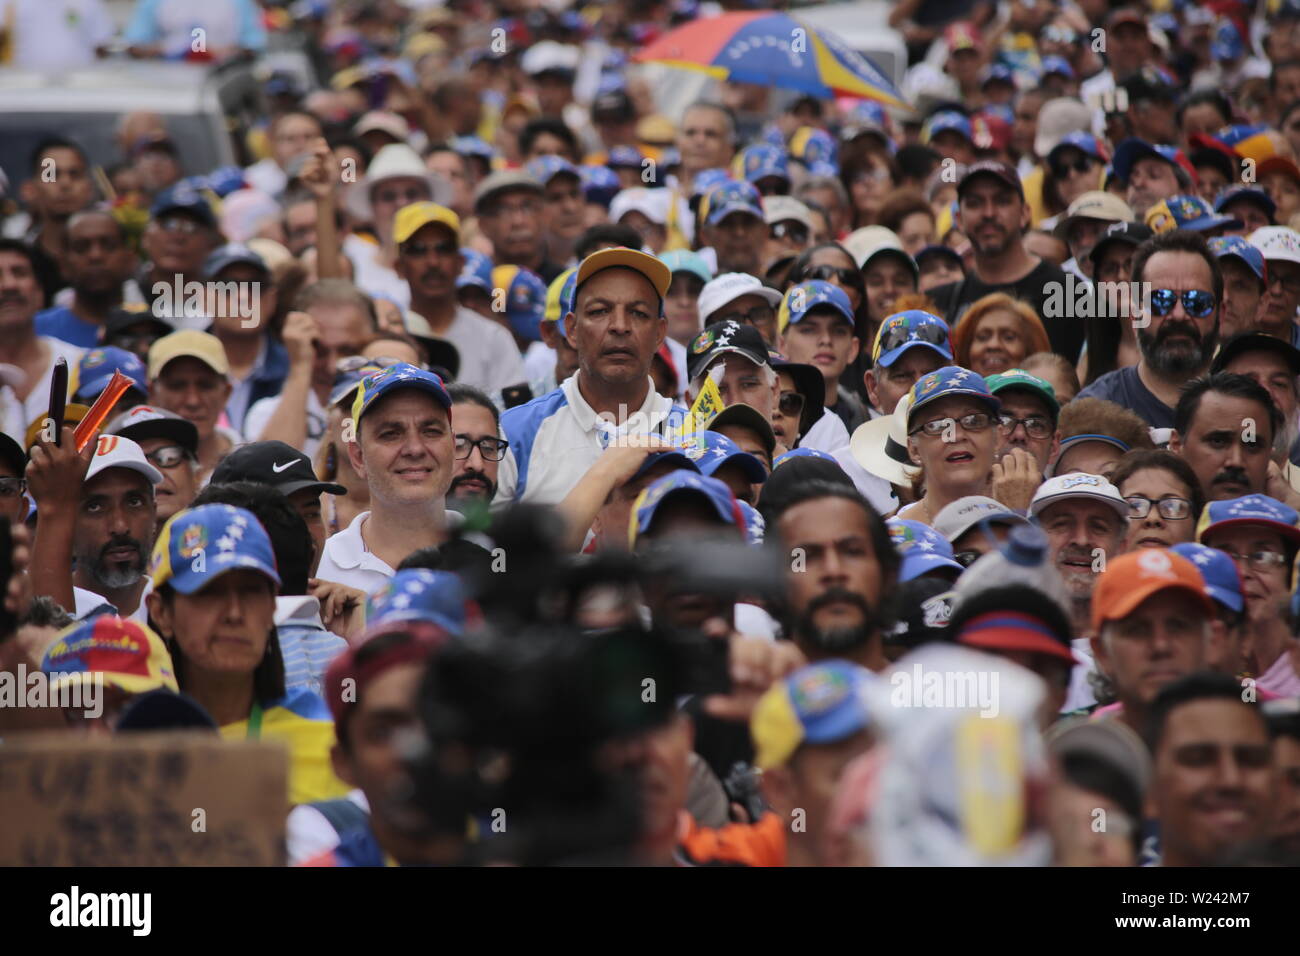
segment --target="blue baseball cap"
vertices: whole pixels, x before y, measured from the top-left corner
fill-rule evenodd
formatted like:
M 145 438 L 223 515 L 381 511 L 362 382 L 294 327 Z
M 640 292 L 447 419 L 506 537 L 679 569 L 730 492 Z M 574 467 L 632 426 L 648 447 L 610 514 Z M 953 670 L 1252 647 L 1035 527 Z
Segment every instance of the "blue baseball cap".
M 1208 245 L 1212 253 L 1219 259 L 1231 257 L 1239 259 L 1253 272 L 1262 283 L 1266 281 L 1266 264 L 1261 250 L 1241 236 L 1226 236 L 1209 239 Z
M 1196 540 L 1204 544 L 1207 534 L 1222 528 L 1249 525 L 1263 526 L 1280 533 L 1294 546 L 1300 545 L 1300 513 L 1289 506 L 1271 497 L 1260 494 L 1251 494 L 1237 498 L 1210 502 L 1204 508 L 1196 530 Z
M 1015 74 L 1011 67 L 1003 63 L 993 63 L 983 68 L 980 80 L 981 87 L 995 81 L 1003 82 L 1015 87 Z
M 1063 57 L 1056 55 L 1050 55 L 1043 58 L 1041 73 L 1043 77 L 1055 74 L 1060 74 L 1071 80 L 1075 79 L 1075 73 L 1069 62 Z
M 697 172 L 693 180 L 693 191 L 692 198 L 702 197 L 715 188 L 733 181 L 727 169 L 719 168 L 712 168 Z
M 700 474 L 700 469 L 696 461 L 691 458 L 685 451 L 671 450 L 648 454 L 640 465 L 626 483 L 635 482 L 660 464 L 670 464 L 677 468 Z
M 698 253 L 688 250 L 675 250 L 661 253 L 659 257 L 668 267 L 671 273 L 685 272 L 695 275 L 706 283 L 712 280 L 713 276 L 708 264 Z
M 755 748 L 755 765 L 764 770 L 785 765 L 801 746 L 837 743 L 864 731 L 870 723 L 867 699 L 871 688 L 881 680 L 876 675 L 858 665 L 839 660 L 827 660 L 801 669 L 779 681 L 766 691 L 755 706 L 750 725 Z
M 782 299 L 778 312 L 778 328 L 783 333 L 788 326 L 800 322 L 815 309 L 832 309 L 853 327 L 855 323 L 852 306 L 845 292 L 837 286 L 822 280 L 809 280 L 792 287 Z
M 808 447 L 797 447 L 786 452 L 776 458 L 773 463 L 773 470 L 785 463 L 800 458 L 807 457 L 827 460 L 839 465 L 838 461 L 830 454 L 821 450 Z
M 149 575 L 154 589 L 168 583 L 181 594 L 193 595 L 226 572 L 244 569 L 257 571 L 272 580 L 278 588 L 281 584 L 270 539 L 263 527 L 250 511 L 225 504 L 209 504 L 179 512 L 166 522 L 155 543 L 150 562 Z
M 358 427 L 363 416 L 378 400 L 395 390 L 412 388 L 427 392 L 449 413 L 452 403 L 440 377 L 436 374 L 405 363 L 400 363 L 385 369 L 362 380 L 352 406 L 352 419 Z
M 789 154 L 800 161 L 816 175 L 834 175 L 838 169 L 838 145 L 835 139 L 826 131 L 817 127 L 806 126 L 798 128 L 789 140 Z
M 1099 141 L 1094 135 L 1085 131 L 1077 130 L 1066 134 L 1049 152 L 1047 158 L 1049 164 L 1059 151 L 1066 148 L 1075 148 L 1103 163 L 1105 162 L 1106 158 Z
M 1200 574 L 1204 582 L 1207 593 L 1220 604 L 1237 613 L 1243 612 L 1244 598 L 1240 576 L 1234 561 L 1226 552 L 1197 543 L 1183 542 L 1171 546 L 1171 551 L 1189 560 Z
M 946 322 L 937 316 L 919 309 L 896 313 L 886 318 L 878 329 L 872 351 L 873 364 L 887 369 L 911 349 L 921 347 L 931 349 L 949 364 L 953 361 L 950 339 L 950 331 Z
M 1277 208 L 1276 204 L 1265 190 L 1257 186 L 1249 186 L 1240 185 L 1225 188 L 1215 200 L 1214 208 L 1216 212 L 1222 213 L 1228 204 L 1243 200 L 1252 202 L 1265 211 L 1270 223 L 1274 222 Z
M 899 583 L 904 583 L 931 572 L 938 571 L 961 573 L 964 569 L 962 565 L 955 561 L 953 549 L 949 541 L 932 528 L 920 522 L 905 519 L 891 518 L 886 522 L 894 548 L 902 559 L 899 574 Z
M 464 265 L 455 282 L 456 290 L 467 287 L 479 288 L 491 295 L 493 287 L 492 280 L 493 263 L 491 259 L 477 250 L 467 247 L 462 247 L 460 251 L 463 258 Z
M 914 384 L 910 392 L 911 403 L 908 415 L 908 425 L 909 431 L 917 412 L 924 406 L 940 399 L 956 396 L 967 396 L 977 399 L 988 407 L 991 413 L 997 414 L 1001 407 L 1001 401 L 992 394 L 984 378 L 975 372 L 956 366 L 947 366 L 923 376 Z
M 496 151 L 487 142 L 476 136 L 456 136 L 449 142 L 453 150 L 460 155 L 480 158 L 490 162 L 496 155 Z
M 945 131 L 957 132 L 970 142 L 974 142 L 972 123 L 969 118 L 956 111 L 941 111 L 932 115 L 923 125 L 921 132 L 921 143 L 928 146 L 938 134 Z
M 1114 173 L 1120 182 L 1127 183 L 1134 164 L 1141 158 L 1152 157 L 1165 161 L 1173 167 L 1180 181 L 1189 184 L 1193 180 L 1189 171 L 1190 164 L 1181 150 L 1172 145 L 1152 144 L 1135 137 L 1131 137 L 1122 141 L 1116 149 L 1111 164 Z
M 235 165 L 220 166 L 206 176 L 207 187 L 220 198 L 223 198 L 233 192 L 246 187 L 243 169 Z
M 147 399 L 149 391 L 146 367 L 140 358 L 133 353 L 117 347 L 101 346 L 93 349 L 84 354 L 79 364 L 78 380 L 79 384 L 73 400 L 90 406 L 110 382 L 115 371 L 119 371 L 130 379 L 137 392 Z
M 551 154 L 536 157 L 525 166 L 526 172 L 544 186 L 557 176 L 564 175 L 570 176 L 580 183 L 582 179 L 581 174 L 577 166 L 562 157 Z
M 1160 201 L 1151 206 L 1145 217 L 1146 224 L 1157 234 L 1178 230 L 1201 232 L 1227 226 L 1240 229 L 1243 223 L 1236 218 L 1216 214 L 1210 204 L 1198 195 L 1179 194 Z
M 350 408 L 357 389 L 363 380 L 382 371 L 388 365 L 377 360 L 366 360 L 353 367 L 349 366 L 345 370 L 336 372 L 331 388 L 328 404 L 332 406 L 338 404 L 346 399 L 346 407 Z
M 389 627 L 400 622 L 421 621 L 431 622 L 451 634 L 460 635 L 464 633 L 466 622 L 466 597 L 459 577 L 455 573 L 415 568 L 397 571 L 390 579 L 367 598 L 365 610 L 366 631 L 373 633 L 379 627 Z
M 510 327 L 516 336 L 531 342 L 541 340 L 540 326 L 546 311 L 547 287 L 535 273 L 523 267 L 515 265 L 499 265 L 492 270 L 492 288 L 504 290 L 505 316 Z
M 697 463 L 700 473 L 710 478 L 723 467 L 733 463 L 739 465 L 747 481 L 753 484 L 766 482 L 767 472 L 758 458 L 742 450 L 733 440 L 718 432 L 706 430 L 697 434 L 694 440 L 687 445 L 686 455 Z
M 252 266 L 269 275 L 270 271 L 262 257 L 244 243 L 233 242 L 222 245 L 209 254 L 203 264 L 203 273 L 206 278 L 213 279 L 228 267 L 235 265 L 247 265 Z
M 165 190 L 156 197 L 150 208 L 150 218 L 156 220 L 170 212 L 176 211 L 185 213 L 197 219 L 210 228 L 217 228 L 216 217 L 209 202 L 199 189 L 186 182 L 182 181 Z
M 605 166 L 581 166 L 579 170 L 582 180 L 582 186 L 585 202 L 602 205 L 607 208 L 615 195 L 623 189 L 616 172 Z
M 701 201 L 699 217 L 709 225 L 716 225 L 732 213 L 743 213 L 757 217 L 760 221 L 764 221 L 764 214 L 760 195 L 755 187 L 749 182 L 728 181 L 707 192 Z
M 759 143 L 745 148 L 737 157 L 739 170 L 747 182 L 756 183 L 760 180 L 769 177 L 779 177 L 789 184 L 790 180 L 788 158 L 784 149 L 765 143 Z
M 629 531 L 629 545 L 635 545 L 638 536 L 645 534 L 652 524 L 658 510 L 668 498 L 680 495 L 694 495 L 706 501 L 721 523 L 735 528 L 744 533 L 745 525 L 744 518 L 736 499 L 723 481 L 686 470 L 677 470 L 660 478 L 643 490 L 634 503 Z
M 754 507 L 743 501 L 738 501 L 737 503 L 744 520 L 744 529 L 747 542 L 752 545 L 762 545 L 765 535 L 765 522 L 762 516 Z
M 1244 43 L 1240 33 L 1235 25 L 1231 20 L 1224 18 L 1217 25 L 1211 47 L 1211 56 L 1218 61 L 1229 61 L 1237 59 L 1243 56 L 1245 52 Z
M 639 149 L 631 146 L 614 146 L 608 152 L 605 166 L 612 170 L 619 168 L 641 168 L 644 158 Z

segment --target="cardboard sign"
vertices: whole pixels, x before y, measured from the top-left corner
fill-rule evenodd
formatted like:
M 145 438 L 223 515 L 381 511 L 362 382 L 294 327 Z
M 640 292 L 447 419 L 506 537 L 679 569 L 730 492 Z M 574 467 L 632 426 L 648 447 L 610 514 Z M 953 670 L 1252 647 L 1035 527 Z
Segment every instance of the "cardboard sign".
M 6 738 L 0 752 L 0 866 L 282 866 L 285 862 L 285 831 L 288 808 L 288 752 L 282 745 L 266 742 L 226 742 L 217 737 L 192 733 L 142 733 L 102 739 L 36 734 Z

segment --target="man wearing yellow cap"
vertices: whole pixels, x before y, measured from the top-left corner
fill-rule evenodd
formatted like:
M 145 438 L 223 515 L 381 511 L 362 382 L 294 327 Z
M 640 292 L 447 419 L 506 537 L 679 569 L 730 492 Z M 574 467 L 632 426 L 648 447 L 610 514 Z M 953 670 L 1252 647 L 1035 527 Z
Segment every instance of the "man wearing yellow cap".
M 409 286 L 411 310 L 428 322 L 432 335 L 449 341 L 457 348 L 460 358 L 458 380 L 492 394 L 505 387 L 525 383 L 527 378 L 520 353 L 510 333 L 500 325 L 458 304 L 455 283 L 464 264 L 460 249 L 460 218 L 450 209 L 432 202 L 418 202 L 399 209 L 394 222 L 393 237 L 397 250 L 396 271 Z

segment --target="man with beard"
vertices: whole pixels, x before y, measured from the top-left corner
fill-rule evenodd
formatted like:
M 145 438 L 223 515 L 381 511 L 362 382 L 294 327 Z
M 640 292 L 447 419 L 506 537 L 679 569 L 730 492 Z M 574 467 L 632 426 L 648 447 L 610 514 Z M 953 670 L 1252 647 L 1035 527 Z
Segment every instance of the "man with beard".
M 452 480 L 448 492 L 448 505 L 454 510 L 463 512 L 475 501 L 481 506 L 489 505 L 496 493 L 499 464 L 509 443 L 500 437 L 498 411 L 487 395 L 472 386 L 458 383 L 448 386 L 447 390 L 452 400 L 451 417 L 454 431 L 455 457 Z
M 1300 327 L 1296 323 L 1297 309 L 1300 305 L 1300 233 L 1283 226 L 1269 226 L 1257 230 L 1249 236 L 1249 242 L 1261 252 L 1266 266 L 1264 273 L 1265 289 L 1250 327 L 1300 347 Z
M 148 461 L 138 443 L 118 435 L 101 435 L 96 445 L 80 453 L 74 447 L 71 428 L 65 426 L 60 446 L 40 440 L 32 450 L 27 475 L 29 488 L 41 518 L 32 549 L 31 577 L 34 593 L 48 595 L 65 607 L 74 607 L 78 619 L 105 603 L 111 604 L 121 617 L 146 622 L 145 597 L 149 583 L 145 573 L 156 521 L 154 488 L 163 477 Z
M 432 336 L 449 340 L 456 348 L 460 358 L 458 380 L 493 394 L 506 387 L 525 383 L 527 378 L 520 353 L 510 332 L 502 325 L 458 304 L 455 283 L 465 263 L 460 250 L 460 219 L 451 210 L 431 202 L 419 202 L 404 207 L 398 211 L 393 223 L 393 239 L 397 246 L 396 272 L 409 285 L 411 310 L 428 322 Z
M 815 480 L 797 489 L 767 523 L 769 532 L 790 555 L 787 594 L 791 638 L 812 663 L 838 657 L 878 672 L 888 667 L 881 634 L 892 624 L 891 595 L 896 594 L 901 560 L 879 515 L 854 488 Z
M 1224 294 L 1220 316 L 1220 334 L 1225 340 L 1256 329 L 1262 300 L 1268 289 L 1266 266 L 1263 255 L 1258 248 L 1240 236 L 1222 236 L 1209 240 L 1208 245 L 1219 261 L 1224 281 Z
M 39 144 L 31 155 L 30 175 L 21 186 L 21 196 L 31 215 L 32 226 L 23 239 L 32 247 L 39 281 L 47 301 L 52 301 L 53 297 L 67 283 L 61 270 L 66 250 L 70 217 L 90 204 L 94 195 L 89 163 L 83 150 L 70 140 L 52 136 Z
M 1053 351 L 1075 362 L 1084 341 L 1084 324 L 1057 305 L 1068 300 L 1065 274 L 1059 267 L 1030 253 L 1023 238 L 1030 224 L 1031 212 L 1016 170 L 1006 163 L 985 159 L 969 166 L 958 186 L 958 227 L 969 237 L 973 253 L 972 268 L 964 280 L 936 287 L 928 293 L 951 328 L 955 328 L 968 306 L 984 296 L 1001 291 L 1030 304 L 1042 319 Z
M 67 242 L 62 266 L 74 293 L 70 305 L 53 307 L 38 313 L 35 318 L 37 334 L 60 339 L 83 348 L 94 348 L 100 341 L 102 330 L 111 312 L 122 304 L 123 285 L 130 277 L 134 268 L 134 259 L 123 228 L 107 209 L 99 208 L 76 213 L 67 222 Z
M 1212 373 L 1225 372 L 1244 375 L 1263 387 L 1282 416 L 1282 425 L 1277 429 L 1271 456 L 1280 468 L 1288 486 L 1300 491 L 1300 469 L 1295 466 L 1300 460 L 1300 420 L 1297 413 L 1300 408 L 1300 350 L 1286 342 L 1259 332 L 1248 332 L 1226 341 L 1216 356 L 1211 368 Z
M 1268 728 L 1257 704 L 1244 702 L 1240 684 L 1225 675 L 1200 673 L 1169 683 L 1154 698 L 1146 741 L 1154 759 L 1154 774 L 1149 798 L 1160 828 L 1161 866 L 1206 866 L 1227 864 L 1233 854 L 1248 854 L 1268 837 L 1273 818 L 1275 794 Z
M 1168 448 L 1184 459 L 1196 474 L 1208 501 L 1218 501 L 1269 492 L 1274 437 L 1282 426 L 1282 414 L 1272 403 L 1268 392 L 1251 377 L 1222 372 L 1193 380 L 1184 390 L 1175 410 L 1174 430 Z M 1278 472 L 1275 481 L 1282 482 Z
M 1133 302 L 1140 358 L 1137 365 L 1117 369 L 1095 380 L 1079 396 L 1107 399 L 1135 412 L 1154 428 L 1174 428 L 1174 410 L 1185 384 L 1206 372 L 1218 346 L 1219 310 L 1223 294 L 1223 278 L 1217 260 L 1200 234 L 1175 230 L 1156 236 L 1139 247 L 1134 257 L 1132 279 L 1150 290 L 1149 303 Z

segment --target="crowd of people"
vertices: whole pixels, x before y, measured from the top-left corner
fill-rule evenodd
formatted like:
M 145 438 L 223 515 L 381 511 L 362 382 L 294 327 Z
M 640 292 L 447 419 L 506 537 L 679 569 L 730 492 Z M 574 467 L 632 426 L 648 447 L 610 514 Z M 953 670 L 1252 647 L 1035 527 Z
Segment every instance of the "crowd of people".
M 413 9 L 393 2 L 279 5 L 141 2 L 124 38 L 135 56 L 170 55 L 192 23 L 213 22 L 215 60 L 289 30 L 308 41 L 319 87 L 274 73 L 242 167 L 188 170 L 163 116 L 122 115 L 115 161 L 101 168 L 70 129 L 11 170 L 0 249 L 0 509 L 13 539 L 0 668 L 104 689 L 104 708 L 0 708 L 0 743 L 28 730 L 99 737 L 159 728 L 284 743 L 289 756 L 286 862 L 325 866 L 473 864 L 1202 866 L 1300 863 L 1300 4 L 1043 2 L 898 2 L 890 16 L 909 53 L 898 107 L 723 81 L 675 116 L 662 113 L 636 52 L 673 27 L 751 5 L 627 1 L 582 8 L 464 0 Z M 60 55 L 94 57 L 110 40 L 88 0 L 85 19 L 60 20 Z M 8 48 L 37 60 L 37 4 L 9 0 Z M 117 374 L 130 382 L 96 439 L 78 447 L 76 428 Z M 64 421 L 49 419 L 59 361 L 70 368 Z

